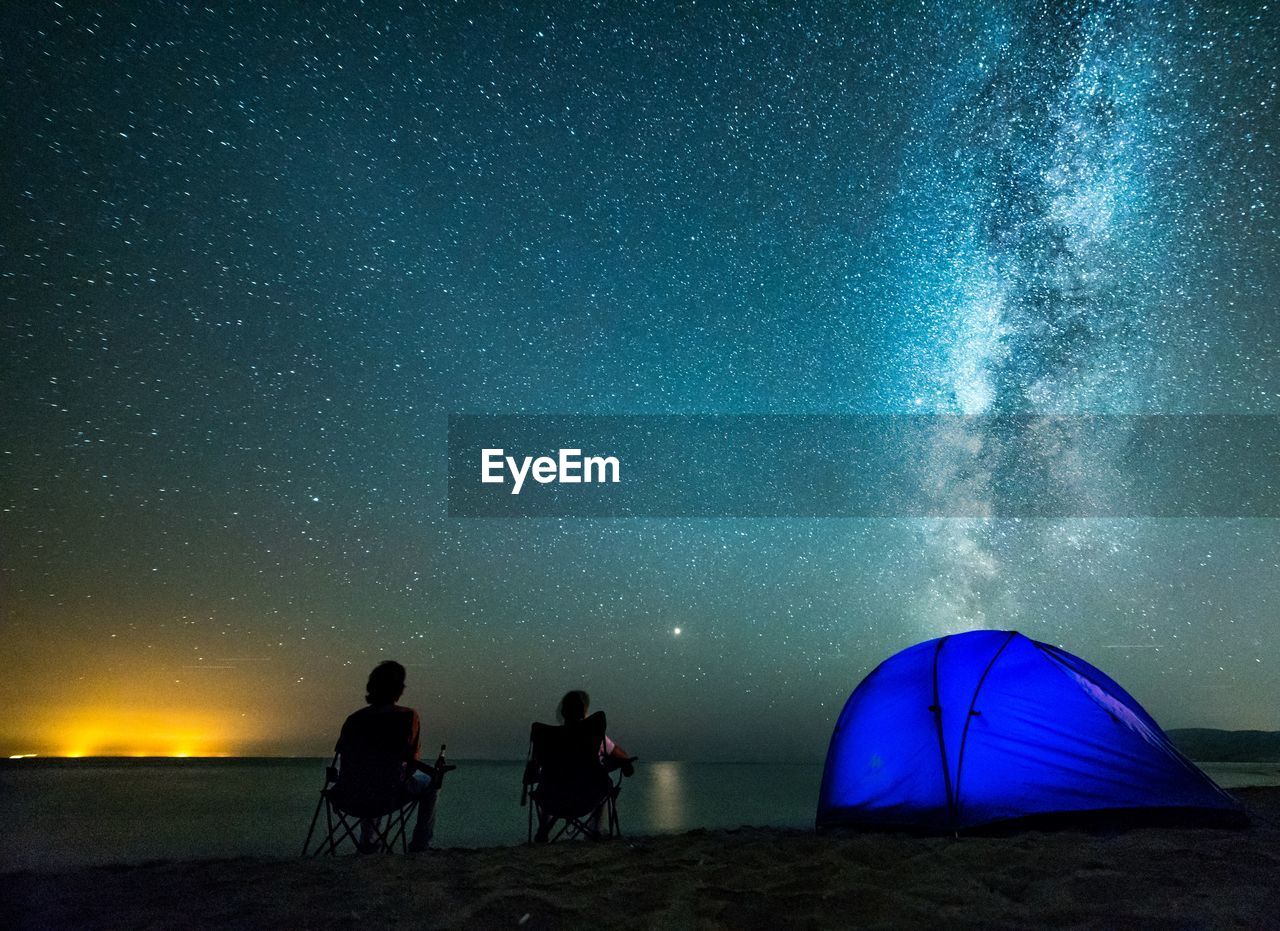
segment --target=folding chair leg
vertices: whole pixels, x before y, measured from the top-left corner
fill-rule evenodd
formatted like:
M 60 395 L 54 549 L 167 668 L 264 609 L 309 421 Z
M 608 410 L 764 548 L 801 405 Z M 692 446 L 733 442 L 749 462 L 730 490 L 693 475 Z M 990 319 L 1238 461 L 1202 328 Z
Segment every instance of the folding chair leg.
M 337 811 L 337 824 L 330 827 L 330 843 L 329 856 L 336 856 L 338 849 L 349 838 L 355 846 L 359 847 L 359 839 L 356 832 L 361 826 L 359 818 L 351 818 L 342 811 Z M 328 809 L 333 812 L 332 805 Z
M 333 830 L 331 834 L 330 855 L 336 857 L 338 848 L 349 838 L 358 849 L 359 845 L 359 838 L 355 832 L 361 828 L 360 819 L 350 818 L 344 813 L 338 812 L 338 827 L 342 830 Z
M 320 814 L 321 808 L 325 801 L 323 794 L 319 799 L 303 845 L 301 856 L 305 858 Z
M 326 820 L 328 827 L 327 839 L 329 848 L 328 856 L 336 856 L 336 845 L 334 835 L 333 811 L 331 804 L 326 804 Z
M 396 813 L 388 816 L 387 831 L 388 840 L 385 845 L 385 849 L 389 852 L 393 852 L 398 841 L 402 853 L 407 853 L 408 838 L 407 833 L 407 826 L 410 818 L 416 816 L 418 812 L 419 802 L 415 799 L 402 808 Z M 396 833 L 391 834 L 394 828 Z
M 314 813 L 303 847 L 303 856 L 338 856 L 340 848 L 348 841 L 358 850 L 395 853 L 398 846 L 402 853 L 408 853 L 410 824 L 421 808 L 418 799 L 412 799 L 399 809 L 374 818 L 361 818 L 336 807 L 323 795 Z M 316 836 L 316 827 L 319 822 L 321 808 L 323 808 L 326 833 L 318 839 L 313 851 L 312 841 Z
M 607 797 L 602 803 L 604 810 L 600 812 L 598 822 L 594 811 L 583 817 L 560 816 L 547 819 L 548 831 L 548 842 L 554 843 L 558 840 L 573 840 L 580 837 L 585 837 L 592 840 L 621 836 L 620 821 L 616 804 L 616 798 Z M 527 842 L 532 845 L 535 819 L 540 832 L 543 821 L 543 812 L 534 804 L 530 805 L 527 829 Z

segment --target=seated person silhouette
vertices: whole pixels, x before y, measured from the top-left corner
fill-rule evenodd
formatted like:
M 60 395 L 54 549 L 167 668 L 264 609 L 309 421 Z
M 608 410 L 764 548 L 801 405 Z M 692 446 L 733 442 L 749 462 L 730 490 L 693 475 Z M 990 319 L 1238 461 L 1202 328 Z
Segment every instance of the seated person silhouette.
M 605 733 L 603 711 L 588 716 L 590 696 L 583 690 L 573 690 L 563 696 L 556 712 L 561 728 L 547 728 L 541 747 L 535 745 L 535 756 L 531 763 L 540 775 L 539 825 L 534 840 L 538 843 L 548 842 L 550 829 L 562 812 L 576 810 L 585 798 L 591 809 L 588 825 L 591 836 L 599 837 L 599 826 L 609 795 L 614 789 L 609 773 L 618 768 L 628 777 L 633 773 L 632 758 Z M 552 738 L 549 731 L 559 732 Z
M 415 797 L 419 799 L 419 808 L 409 847 L 411 853 L 426 850 L 430 845 L 434 831 L 436 799 L 440 781 L 433 768 L 420 760 L 420 719 L 416 710 L 396 704 L 405 689 L 405 667 L 394 661 L 384 661 L 374 668 L 368 678 L 366 689 L 367 706 L 351 714 L 344 723 L 335 749 L 339 756 L 340 765 L 334 800 L 357 816 L 361 810 L 393 810 Z M 365 851 L 375 846 L 373 819 L 363 818 L 361 824 L 360 848 Z

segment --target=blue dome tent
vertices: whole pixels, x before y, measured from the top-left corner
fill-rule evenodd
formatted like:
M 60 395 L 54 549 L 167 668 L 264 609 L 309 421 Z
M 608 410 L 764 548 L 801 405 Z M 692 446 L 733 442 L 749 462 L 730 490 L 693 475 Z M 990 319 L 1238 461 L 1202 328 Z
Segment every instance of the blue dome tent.
M 842 711 L 832 737 L 826 761 L 817 814 L 818 830 L 839 825 L 871 828 L 954 831 L 1018 819 L 1098 813 L 1166 816 L 1206 823 L 1244 823 L 1241 806 L 1176 750 L 1151 716 L 1117 683 L 1080 658 L 1016 632 L 983 630 L 958 634 L 918 644 L 888 658 L 859 684 Z

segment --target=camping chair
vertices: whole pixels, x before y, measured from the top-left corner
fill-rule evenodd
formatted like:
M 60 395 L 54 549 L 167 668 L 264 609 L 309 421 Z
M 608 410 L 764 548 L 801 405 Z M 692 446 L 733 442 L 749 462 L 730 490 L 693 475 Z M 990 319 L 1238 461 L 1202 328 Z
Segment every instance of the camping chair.
M 548 841 L 583 837 L 593 840 L 621 835 L 616 801 L 621 790 L 622 772 L 611 778 L 610 767 L 601 764 L 600 751 L 607 730 L 604 712 L 596 712 L 584 720 L 559 726 L 535 723 L 531 727 L 529 754 L 523 780 L 521 804 L 528 807 L 528 843 L 534 842 L 535 821 L 540 827 L 545 817 L 550 820 Z M 607 820 L 603 831 L 594 816 L 603 805 Z
M 340 754 L 336 754 L 325 772 L 325 779 L 301 855 L 306 858 L 322 809 L 325 814 L 325 832 L 310 856 L 336 856 L 339 849 L 349 840 L 356 851 L 394 853 L 398 847 L 403 854 L 408 851 L 408 829 L 421 801 L 420 797 L 407 794 L 399 785 L 399 761 L 394 761 L 395 779 L 369 779 L 368 774 L 380 768 L 386 773 L 388 765 L 369 767 L 348 760 L 340 767 Z M 415 760 L 416 767 L 431 775 L 438 793 L 445 773 L 457 767 L 443 764 L 443 748 L 435 766 Z M 361 828 L 366 819 L 371 828 L 368 841 L 362 844 Z

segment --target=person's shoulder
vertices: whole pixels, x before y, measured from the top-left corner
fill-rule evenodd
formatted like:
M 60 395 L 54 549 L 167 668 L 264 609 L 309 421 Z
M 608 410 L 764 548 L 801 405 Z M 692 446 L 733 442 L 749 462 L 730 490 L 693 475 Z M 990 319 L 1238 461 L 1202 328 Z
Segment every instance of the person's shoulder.
M 344 724 L 354 724 L 368 717 L 369 712 L 373 709 L 367 705 L 350 713 L 346 718 Z
M 396 727 L 409 735 L 411 739 L 416 741 L 421 730 L 421 722 L 417 710 L 411 707 L 395 705 L 392 709 L 396 716 Z
M 369 719 L 368 713 L 369 709 L 368 705 L 355 711 L 348 715 L 344 721 L 340 731 L 339 748 L 344 740 L 353 739 L 367 732 Z

